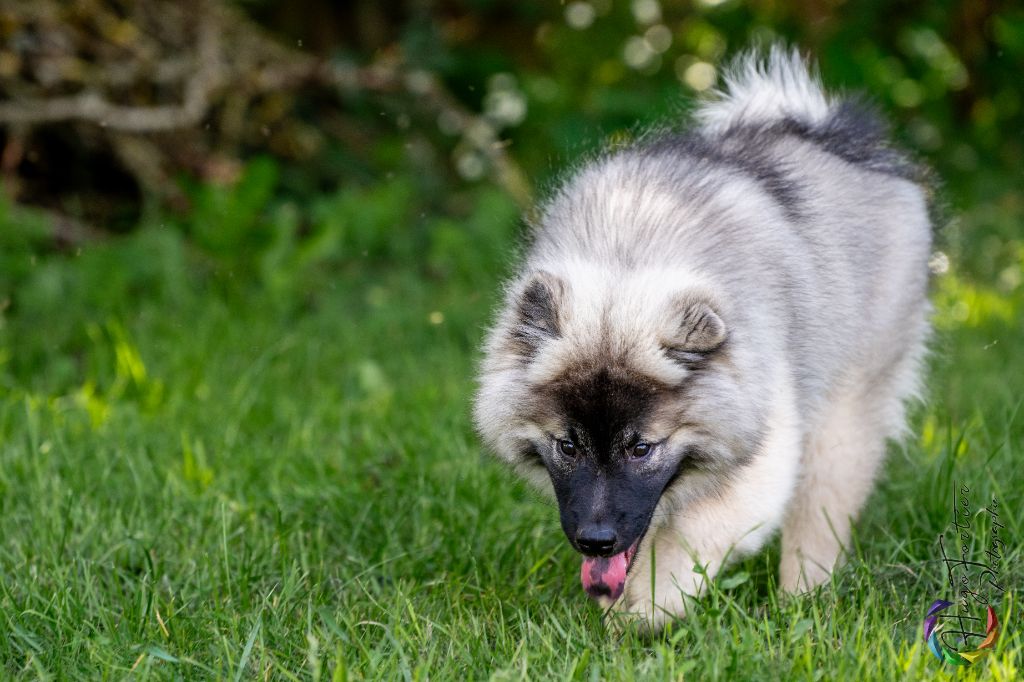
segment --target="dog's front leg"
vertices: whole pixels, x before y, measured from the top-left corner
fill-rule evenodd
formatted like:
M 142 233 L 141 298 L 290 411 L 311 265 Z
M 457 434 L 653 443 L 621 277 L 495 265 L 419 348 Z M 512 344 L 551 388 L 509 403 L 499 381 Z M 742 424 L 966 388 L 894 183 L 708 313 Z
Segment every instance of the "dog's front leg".
M 614 606 L 612 616 L 617 621 L 639 619 L 650 631 L 660 630 L 670 619 L 685 616 L 686 596 L 699 596 L 726 562 L 758 550 L 781 524 L 798 475 L 802 438 L 792 398 L 777 400 L 771 429 L 763 447 L 749 463 L 710 494 L 668 512 L 678 505 L 668 498 L 656 514 L 662 522 L 651 528 L 630 571 L 623 595 Z

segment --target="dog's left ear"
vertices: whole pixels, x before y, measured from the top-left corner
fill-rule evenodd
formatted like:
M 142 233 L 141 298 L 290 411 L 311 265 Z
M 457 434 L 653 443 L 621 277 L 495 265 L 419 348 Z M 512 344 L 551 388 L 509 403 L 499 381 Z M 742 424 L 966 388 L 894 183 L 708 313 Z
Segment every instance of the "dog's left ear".
M 724 322 L 706 298 L 685 294 L 673 300 L 670 309 L 673 321 L 669 332 L 661 342 L 671 358 L 682 362 L 691 363 L 702 359 L 722 346 L 727 337 L 727 330 Z

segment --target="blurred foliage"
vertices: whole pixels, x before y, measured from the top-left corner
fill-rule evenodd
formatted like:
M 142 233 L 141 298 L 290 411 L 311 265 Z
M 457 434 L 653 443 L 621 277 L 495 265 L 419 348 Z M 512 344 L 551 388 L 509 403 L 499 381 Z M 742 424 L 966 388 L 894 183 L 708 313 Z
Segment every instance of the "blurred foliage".
M 493 163 L 458 130 L 451 111 L 424 109 L 417 100 L 417 80 L 432 73 L 458 103 L 499 134 L 506 153 L 525 170 L 538 197 L 580 156 L 635 135 L 648 126 L 682 120 L 695 97 L 714 86 L 724 61 L 740 50 L 780 39 L 799 46 L 819 61 L 827 86 L 867 92 L 892 119 L 898 138 L 937 169 L 943 256 L 950 279 L 939 288 L 940 299 L 971 299 L 1004 317 L 1011 313 L 990 300 L 1020 289 L 1024 195 L 1024 105 L 1019 70 L 1024 61 L 1024 9 L 1017 4 L 945 0 L 931 3 L 841 2 L 578 0 L 563 3 L 484 0 L 406 3 L 240 0 L 229 12 L 242 11 L 281 46 L 329 64 L 394 65 L 412 85 L 405 90 L 351 88 L 336 93 L 301 88 L 232 100 L 230 87 L 204 120 L 200 138 L 142 133 L 127 140 L 151 146 L 105 149 L 100 127 L 83 122 L 2 129 L 4 200 L 0 204 L 0 315 L 31 314 L 64 300 L 84 318 L 131 299 L 131 291 L 174 298 L 175 279 L 191 279 L 229 292 L 256 286 L 286 307 L 315 304 L 316 293 L 347 268 L 408 267 L 415 276 L 491 285 L 519 224 L 514 202 L 490 182 Z M 111 54 L 124 63 L 125 103 L 165 103 L 177 97 L 173 88 L 144 84 L 180 62 L 160 63 L 158 50 L 189 44 L 182 6 L 161 15 L 156 0 L 25 4 L 0 0 L 0 88 L 8 98 L 76 92 Z M 147 187 L 131 157 L 155 144 L 176 150 L 159 192 Z M 176 28 L 160 36 L 161 16 Z M 960 309 L 950 320 L 973 320 Z

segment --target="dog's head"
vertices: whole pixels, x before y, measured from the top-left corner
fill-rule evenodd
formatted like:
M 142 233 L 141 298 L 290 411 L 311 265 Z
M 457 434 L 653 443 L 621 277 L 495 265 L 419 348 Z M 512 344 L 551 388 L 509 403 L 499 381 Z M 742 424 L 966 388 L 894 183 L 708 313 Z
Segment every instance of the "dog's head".
M 706 488 L 749 454 L 759 435 L 759 403 L 745 389 L 723 305 L 706 286 L 696 284 L 665 294 L 667 279 L 654 272 L 616 280 L 579 266 L 563 273 L 532 272 L 511 288 L 504 318 L 491 334 L 476 407 L 477 422 L 488 441 L 524 475 L 554 492 L 559 505 L 562 526 L 571 544 L 585 557 L 581 577 L 588 594 L 616 599 L 622 592 L 630 564 L 653 521 L 697 487 Z

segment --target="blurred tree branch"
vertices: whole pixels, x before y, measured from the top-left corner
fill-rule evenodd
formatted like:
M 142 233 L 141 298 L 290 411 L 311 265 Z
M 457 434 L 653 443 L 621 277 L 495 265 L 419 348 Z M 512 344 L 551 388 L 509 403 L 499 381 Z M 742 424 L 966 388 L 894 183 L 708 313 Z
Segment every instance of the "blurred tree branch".
M 465 144 L 486 159 L 493 178 L 525 209 L 531 202 L 526 178 L 499 139 L 499 130 L 484 117 L 462 105 L 433 74 L 407 68 L 396 50 L 384 51 L 368 66 L 328 60 L 285 46 L 237 8 L 223 0 L 138 0 L 126 7 L 111 0 L 38 0 L 32 3 L 0 2 L 0 58 L 0 119 L 14 160 L 35 129 L 62 124 L 92 127 L 87 135 L 100 140 L 143 190 L 176 204 L 184 199 L 168 176 L 187 160 L 197 169 L 226 168 L 214 158 L 235 154 L 252 123 L 245 114 L 255 103 L 271 96 L 295 97 L 300 91 L 321 90 L 342 98 L 362 94 L 407 98 L 410 106 L 436 117 L 442 115 Z M 282 119 L 288 112 L 287 104 L 276 114 Z M 3 169 L 10 180 L 12 163 Z
M 85 121 L 97 124 L 114 131 L 135 132 L 148 132 L 183 128 L 198 125 L 209 110 L 211 94 L 224 83 L 218 23 L 200 22 L 198 28 L 198 41 L 194 63 L 196 67 L 186 83 L 184 100 L 181 105 L 143 106 L 124 106 L 111 103 L 95 90 L 88 90 L 78 95 L 28 99 L 0 103 L 0 124 L 35 125 L 73 120 Z M 119 78 L 118 74 L 106 72 L 102 80 L 115 83 Z

